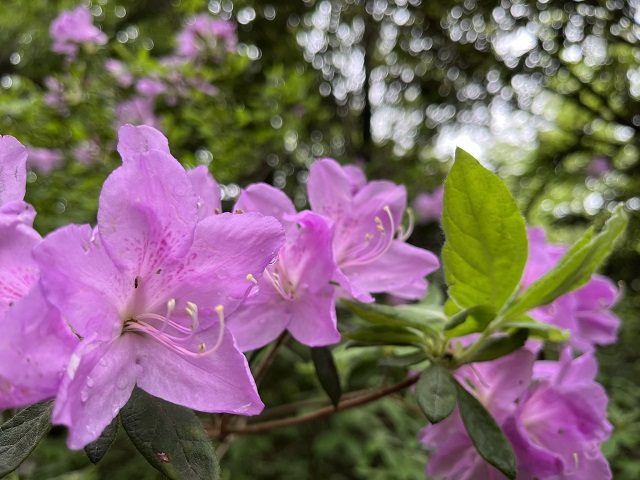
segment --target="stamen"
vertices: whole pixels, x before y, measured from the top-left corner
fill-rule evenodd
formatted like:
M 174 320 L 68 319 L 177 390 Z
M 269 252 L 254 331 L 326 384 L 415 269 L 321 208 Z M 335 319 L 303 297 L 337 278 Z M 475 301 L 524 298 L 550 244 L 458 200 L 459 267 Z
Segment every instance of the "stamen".
M 415 225 L 415 218 L 414 214 L 413 209 L 409 207 L 406 211 L 408 219 L 408 225 L 405 230 L 404 226 L 400 225 L 398 228 L 398 232 L 397 239 L 403 242 L 407 240 L 412 233 L 414 229 Z
M 394 219 L 390 207 L 386 205 L 382 209 L 387 215 L 389 222 L 389 229 L 386 228 L 381 218 L 377 216 L 374 218 L 376 229 L 380 234 L 375 242 L 372 242 L 374 234 L 369 233 L 365 234 L 365 242 L 347 250 L 342 256 L 345 260 L 338 263 L 341 269 L 349 266 L 364 265 L 372 262 L 380 258 L 387 253 L 393 242 L 394 238 Z
M 199 210 L 202 206 L 201 202 L 199 200 L 197 203 L 197 207 Z
M 218 208 L 214 208 L 214 214 L 217 215 L 221 214 L 221 210 Z
M 255 278 L 250 272 L 248 275 L 247 273 L 246 279 L 251 282 L 255 284 L 256 285 L 258 285 L 258 281 Z

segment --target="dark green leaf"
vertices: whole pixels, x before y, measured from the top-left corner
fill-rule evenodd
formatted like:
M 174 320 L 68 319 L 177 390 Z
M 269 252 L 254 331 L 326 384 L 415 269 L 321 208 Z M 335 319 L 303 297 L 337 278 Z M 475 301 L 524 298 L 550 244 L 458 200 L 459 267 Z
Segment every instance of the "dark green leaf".
M 20 411 L 0 427 L 0 477 L 5 476 L 20 466 L 47 433 L 51 427 L 52 402 L 45 402 L 30 406 Z
M 442 223 L 446 239 L 442 252 L 443 265 L 450 295 L 460 307 L 468 308 L 488 304 L 499 310 L 516 289 L 520 281 L 527 258 L 528 243 L 524 220 L 511 194 L 501 179 L 481 166 L 479 162 L 463 150 L 457 149 L 455 162 L 445 182 L 444 205 Z
M 444 328 L 445 334 L 448 338 L 453 338 L 484 331 L 487 326 L 496 316 L 496 311 L 492 306 L 486 305 L 481 305 L 464 310 L 454 315 Z
M 214 448 L 196 415 L 191 410 L 152 396 L 136 387 L 129 401 L 121 411 L 120 416 L 122 425 L 133 443 L 150 464 L 171 479 L 216 480 L 220 478 L 220 471 Z
M 465 363 L 490 361 L 506 355 L 522 347 L 525 343 L 528 337 L 528 329 L 520 329 L 507 336 L 495 337 L 489 338 L 485 344 L 476 352 L 468 358 L 466 359 Z
M 591 228 L 579 240 L 574 243 L 553 268 L 531 285 L 520 295 L 506 311 L 505 316 L 513 317 L 526 312 L 540 305 L 545 305 L 550 303 L 560 296 L 578 288 L 588 282 L 597 267 L 608 255 L 611 251 L 615 241 L 625 229 L 628 222 L 628 216 L 622 206 L 618 206 L 611 217 L 606 223 L 602 231 L 594 236 Z
M 419 346 L 424 344 L 424 339 L 419 335 L 402 327 L 373 326 L 361 328 L 344 334 L 346 338 L 360 342 L 364 342 L 377 345 L 415 345 Z
M 466 429 L 476 449 L 482 458 L 502 472 L 510 479 L 515 479 L 517 470 L 515 455 L 507 438 L 492 416 L 480 402 L 462 386 L 456 382 L 455 384 L 457 401 L 461 416 Z
M 117 415 L 108 426 L 107 426 L 98 439 L 84 447 L 84 450 L 87 456 L 92 463 L 97 464 L 104 456 L 115 440 L 118 430 L 119 420 Z
M 404 355 L 392 356 L 386 357 L 382 357 L 378 363 L 379 366 L 388 367 L 406 367 L 414 365 L 421 362 L 425 361 L 427 357 L 423 351 L 417 351 L 417 352 Z
M 313 361 L 318 378 L 323 388 L 329 397 L 334 406 L 338 405 L 342 392 L 340 381 L 331 350 L 327 347 L 316 347 L 311 349 Z
M 456 394 L 455 387 L 450 374 L 444 367 L 437 365 L 430 365 L 422 374 L 416 386 L 416 396 L 419 405 L 431 423 L 437 423 L 448 417 L 454 409 L 456 402 Z
M 399 306 L 394 307 L 386 305 L 376 304 L 366 304 L 342 299 L 342 303 L 353 313 L 359 317 L 377 326 L 396 327 L 411 327 L 417 329 L 434 336 L 440 336 L 441 328 L 446 319 L 441 307 L 434 305 L 420 305 L 422 304 Z

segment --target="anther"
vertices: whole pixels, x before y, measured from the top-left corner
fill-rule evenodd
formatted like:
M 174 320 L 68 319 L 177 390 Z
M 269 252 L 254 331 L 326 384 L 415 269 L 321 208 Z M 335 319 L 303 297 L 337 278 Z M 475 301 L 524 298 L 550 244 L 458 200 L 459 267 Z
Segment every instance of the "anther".
M 197 203 L 197 207 L 199 210 L 202 206 L 201 202 L 199 200 Z
M 255 278 L 250 272 L 248 275 L 247 273 L 246 279 L 251 282 L 255 284 L 256 285 L 258 285 L 258 281 Z
M 234 212 L 234 213 L 239 214 L 243 214 L 244 212 L 244 211 L 240 209 L 236 209 Z
M 218 208 L 214 208 L 214 213 L 215 215 L 219 215 L 221 212 L 222 211 Z

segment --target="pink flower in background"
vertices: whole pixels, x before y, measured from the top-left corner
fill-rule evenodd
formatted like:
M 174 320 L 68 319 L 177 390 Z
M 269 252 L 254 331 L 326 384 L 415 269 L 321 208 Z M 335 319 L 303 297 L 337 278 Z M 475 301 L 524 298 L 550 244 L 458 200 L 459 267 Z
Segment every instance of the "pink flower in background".
M 44 83 L 48 90 L 44 97 L 43 102 L 48 106 L 59 109 L 64 112 L 66 112 L 67 103 L 64 90 L 64 87 L 62 83 L 54 77 L 48 76 L 44 79 Z
M 505 432 L 513 447 L 517 460 L 519 479 L 562 480 L 606 480 L 611 478 L 611 472 L 600 448 L 612 431 L 606 417 L 607 398 L 603 388 L 594 381 L 597 368 L 595 360 L 589 353 L 572 360 L 570 350 L 565 350 L 558 362 L 534 362 L 535 356 L 525 348 L 497 360 L 462 367 L 455 374 L 456 378 L 484 404 Z M 421 441 L 434 450 L 430 456 L 426 472 L 432 479 L 450 478 L 460 480 L 501 480 L 507 478 L 483 460 L 475 450 L 456 409 L 450 417 L 440 423 L 427 426 L 421 434 Z
M 138 80 L 136 84 L 136 91 L 140 94 L 146 97 L 153 98 L 165 92 L 167 88 L 165 84 L 161 80 L 153 78 L 143 78 Z
M 247 363 L 224 324 L 225 315 L 233 312 L 255 286 L 248 278 L 259 279 L 267 264 L 274 259 L 283 241 L 282 227 L 277 221 L 255 213 L 214 215 L 198 220 L 198 200 L 186 171 L 164 148 L 168 141 L 150 127 L 122 128 L 118 150 L 123 158 L 123 165 L 114 171 L 105 182 L 100 197 L 97 229 L 86 225 L 69 225 L 49 234 L 33 253 L 41 269 L 41 283 L 46 298 L 59 309 L 71 326 L 83 339 L 72 356 L 54 405 L 53 422 L 69 426 L 68 447 L 77 449 L 96 439 L 127 401 L 135 385 L 151 394 L 176 404 L 207 412 L 225 412 L 250 415 L 259 413 L 263 408 Z
M 178 34 L 176 52 L 178 56 L 185 57 L 192 60 L 202 56 L 209 52 L 213 52 L 222 49 L 229 51 L 234 50 L 237 44 L 236 29 L 235 24 L 226 20 L 216 19 L 207 14 L 197 15 L 193 22 L 187 24 L 183 30 Z
M 287 236 L 286 242 L 280 251 L 278 259 L 273 265 L 269 265 L 259 283 L 260 291 L 245 301 L 229 319 L 229 327 L 241 350 L 245 351 L 257 349 L 276 339 L 286 328 L 298 342 L 311 346 L 322 346 L 337 343 L 341 338 L 336 326 L 335 287 L 329 283 L 336 269 L 332 246 L 333 231 L 326 219 L 319 215 L 308 211 L 297 214 L 293 203 L 283 192 L 267 184 L 253 184 L 243 191 L 234 208 L 246 211 L 255 211 L 275 217 L 284 225 Z
M 25 148 L 13 136 L 0 137 L 0 328 L 2 332 L 0 339 L 0 410 L 24 406 L 54 397 L 71 354 L 78 340 L 65 323 L 57 310 L 45 301 L 37 284 L 39 273 L 38 267 L 32 256 L 32 249 L 42 241 L 41 237 L 31 226 L 35 213 L 30 205 L 23 202 L 25 192 L 27 152 Z
M 386 292 L 407 299 L 414 299 L 423 297 L 427 289 L 426 275 L 436 270 L 439 265 L 437 257 L 432 253 L 405 243 L 406 235 L 400 229 L 406 206 L 406 188 L 387 181 L 371 181 L 367 183 L 363 173 L 353 166 L 342 167 L 332 159 L 320 159 L 311 166 L 307 185 L 311 209 L 333 220 L 335 230 L 333 246 L 338 268 L 335 278 L 349 295 L 361 301 L 373 302 L 371 293 Z
M 601 176 L 608 172 L 612 170 L 612 166 L 610 161 L 607 157 L 601 156 L 595 156 L 591 161 L 587 167 L 587 174 L 593 176 Z
M 126 88 L 132 85 L 135 79 L 133 75 L 129 70 L 127 65 L 123 62 L 115 59 L 107 59 L 104 64 L 105 70 L 111 74 L 116 80 L 119 85 Z
M 155 108 L 154 99 L 141 97 L 134 97 L 116 106 L 116 125 L 119 127 L 127 124 L 138 125 L 146 125 L 154 128 L 158 128 L 160 123 L 154 112 Z
M 93 140 L 89 140 L 79 144 L 72 148 L 71 155 L 80 163 L 84 165 L 89 165 L 96 162 L 100 157 L 101 152 L 98 144 Z
M 443 201 L 444 187 L 439 187 L 430 194 L 424 193 L 419 194 L 415 199 L 413 203 L 413 207 L 417 223 L 424 224 L 431 222 L 439 222 L 441 218 L 443 209 Z
M 80 44 L 92 44 L 101 45 L 106 43 L 108 39 L 106 35 L 100 29 L 93 25 L 93 18 L 89 9 L 83 6 L 79 6 L 73 10 L 63 12 L 57 17 L 53 21 L 50 27 L 50 34 L 54 41 L 52 48 L 53 52 L 65 55 L 70 58 L 74 58 L 78 52 Z
M 611 310 L 617 301 L 618 297 L 618 290 L 612 280 L 600 275 L 594 275 L 588 283 L 580 288 L 560 297 L 550 304 L 532 310 L 529 314 L 538 320 L 549 323 L 570 331 L 571 337 L 569 341 L 572 346 L 582 351 L 592 351 L 596 345 L 606 345 L 614 343 L 617 339 L 617 332 L 620 325 L 620 320 Z M 566 250 L 565 246 L 546 243 L 544 230 L 540 228 L 530 228 L 528 232 L 529 240 L 529 257 L 522 280 L 522 287 L 526 289 L 532 283 L 555 265 Z
M 36 171 L 43 174 L 47 174 L 62 165 L 63 155 L 61 151 L 57 149 L 38 148 L 29 146 L 27 146 L 28 157 L 27 158 L 27 166 Z

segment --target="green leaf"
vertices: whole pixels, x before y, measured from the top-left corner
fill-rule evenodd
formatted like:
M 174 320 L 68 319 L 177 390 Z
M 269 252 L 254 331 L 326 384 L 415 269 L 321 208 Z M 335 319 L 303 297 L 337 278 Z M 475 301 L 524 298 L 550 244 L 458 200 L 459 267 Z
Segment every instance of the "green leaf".
M 448 323 L 444 326 L 445 335 L 449 338 L 459 337 L 473 333 L 482 332 L 496 316 L 496 311 L 491 305 L 480 305 L 462 311 L 454 315 Z
M 402 355 L 383 357 L 379 360 L 378 365 L 384 367 L 390 367 L 395 368 L 408 367 L 424 361 L 428 358 L 423 351 L 418 351 L 413 353 Z
M 490 305 L 499 310 L 516 289 L 521 278 L 527 258 L 528 243 L 524 219 L 508 189 L 498 177 L 481 166 L 479 162 L 463 150 L 457 149 L 455 162 L 445 182 L 444 205 L 442 223 L 446 239 L 442 252 L 443 265 L 450 295 L 460 307 L 466 308 L 482 305 Z
M 5 476 L 20 466 L 51 428 L 52 402 L 45 402 L 30 406 L 20 411 L 0 427 L 0 477 Z
M 414 332 L 402 327 L 374 326 L 360 328 L 342 335 L 349 339 L 359 342 L 365 342 L 374 345 L 414 345 L 419 346 L 424 345 L 424 338 Z
M 515 479 L 517 470 L 515 455 L 507 438 L 492 416 L 480 402 L 456 381 L 455 385 L 457 401 L 463 423 L 476 449 L 483 459 L 495 467 L 511 479 Z
M 339 375 L 337 370 L 335 364 L 331 350 L 327 347 L 316 347 L 311 349 L 314 366 L 321 385 L 329 397 L 334 406 L 338 405 L 342 392 Z
M 435 424 L 445 419 L 450 415 L 454 408 L 456 403 L 456 392 L 454 384 L 450 374 L 444 367 L 437 365 L 430 365 L 422 374 L 416 386 L 416 395 L 419 406 L 425 414 L 430 422 Z
M 502 357 L 522 347 L 525 343 L 528 337 L 528 329 L 520 329 L 507 336 L 495 337 L 489 338 L 480 349 L 466 359 L 464 363 L 469 363 L 489 361 Z
M 97 439 L 93 442 L 85 446 L 84 450 L 88 458 L 93 464 L 97 464 L 104 456 L 115 440 L 118 432 L 119 420 L 117 415 Z
M 507 322 L 502 327 L 506 329 L 514 328 L 517 329 L 527 329 L 529 332 L 529 337 L 532 337 L 547 341 L 556 342 L 564 342 L 570 339 L 570 331 L 568 330 L 561 329 L 553 325 L 538 321 L 528 316 L 524 316 L 517 320 Z
M 191 410 L 152 396 L 136 387 L 129 401 L 121 411 L 120 416 L 122 425 L 135 446 L 151 465 L 171 479 L 216 480 L 220 479 L 220 470 L 213 445 L 207 436 L 198 417 Z
M 372 303 L 373 304 L 367 304 L 346 300 L 341 301 L 352 313 L 374 325 L 392 327 L 411 327 L 422 331 L 430 335 L 438 337 L 441 331 L 441 326 L 446 321 L 446 317 L 442 311 L 441 307 L 433 305 L 419 305 L 391 306 Z
M 527 288 L 509 307 L 505 313 L 505 317 L 514 317 L 526 312 L 540 305 L 545 305 L 550 303 L 560 296 L 578 288 L 587 283 L 596 269 L 612 250 L 615 241 L 625 229 L 628 222 L 628 216 L 621 205 L 616 208 L 600 233 L 594 236 L 592 229 L 587 230 L 583 236 L 570 247 L 553 268 Z

